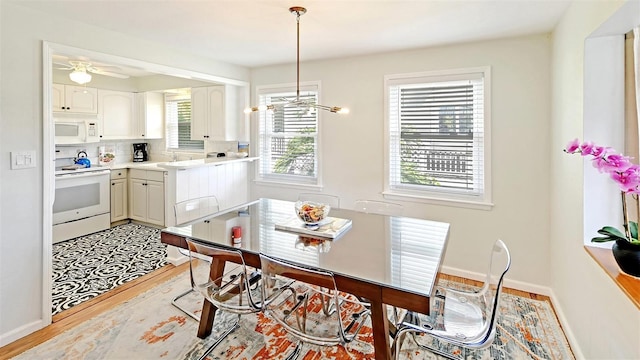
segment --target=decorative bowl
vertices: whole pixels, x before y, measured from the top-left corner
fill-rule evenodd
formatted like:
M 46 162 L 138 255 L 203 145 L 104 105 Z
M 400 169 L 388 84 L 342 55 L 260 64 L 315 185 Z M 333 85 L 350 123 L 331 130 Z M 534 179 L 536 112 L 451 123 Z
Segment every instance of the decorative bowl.
M 322 222 L 328 215 L 330 211 L 330 206 L 326 204 L 319 203 L 308 201 L 297 201 L 295 204 L 295 210 L 298 217 L 306 226 L 311 228 L 318 227 L 320 222 Z
M 330 251 L 331 245 L 331 241 L 324 239 L 319 239 L 311 237 L 303 236 L 299 236 L 295 244 L 295 248 L 298 249 L 303 250 L 307 249 L 312 250 L 316 250 L 320 253 L 326 253 Z

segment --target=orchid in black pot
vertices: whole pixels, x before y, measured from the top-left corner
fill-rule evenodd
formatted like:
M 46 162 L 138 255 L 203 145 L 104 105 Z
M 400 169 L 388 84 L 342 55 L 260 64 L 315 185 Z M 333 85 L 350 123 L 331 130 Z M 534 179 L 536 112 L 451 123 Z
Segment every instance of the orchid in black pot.
M 623 215 L 623 230 L 610 226 L 605 226 L 597 231 L 601 236 L 594 237 L 591 241 L 599 243 L 613 241 L 615 242 L 612 248 L 614 258 L 624 272 L 631 275 L 640 277 L 640 242 L 638 238 L 638 221 L 629 221 L 626 198 L 629 194 L 635 201 L 638 216 L 640 216 L 640 165 L 633 164 L 630 157 L 616 152 L 613 148 L 600 146 L 590 142 L 580 142 L 577 138 L 568 143 L 564 151 L 570 154 L 578 154 L 591 157 L 592 164 L 598 171 L 607 175 L 620 186 Z

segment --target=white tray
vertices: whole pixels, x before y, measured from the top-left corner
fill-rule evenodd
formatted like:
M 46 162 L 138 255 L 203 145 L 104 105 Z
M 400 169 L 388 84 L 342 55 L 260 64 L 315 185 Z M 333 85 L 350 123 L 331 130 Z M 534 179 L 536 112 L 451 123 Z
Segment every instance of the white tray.
M 301 220 L 296 217 L 294 217 L 282 223 L 275 224 L 275 229 L 278 230 L 291 232 L 309 235 L 313 237 L 318 237 L 334 239 L 352 227 L 352 221 L 349 219 L 336 218 L 332 217 L 328 217 L 320 223 L 319 227 L 315 229 L 307 227 Z

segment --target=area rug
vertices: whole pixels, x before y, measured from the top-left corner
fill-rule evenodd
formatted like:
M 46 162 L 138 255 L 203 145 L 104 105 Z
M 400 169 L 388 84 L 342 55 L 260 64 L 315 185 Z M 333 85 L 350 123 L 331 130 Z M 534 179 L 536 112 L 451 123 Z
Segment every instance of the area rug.
M 56 314 L 97 296 L 115 287 L 140 277 L 167 264 L 166 260 L 166 245 L 160 242 L 160 229 L 132 223 L 116 226 L 106 230 L 54 244 L 52 254 L 52 315 Z
M 158 286 L 19 355 L 14 359 L 196 359 L 234 319 L 235 315 L 224 313 L 217 314 L 212 335 L 203 340 L 196 337 L 197 323 L 170 304 L 171 298 L 189 286 L 187 272 Z M 574 359 L 573 355 L 549 302 L 529 299 L 504 293 L 498 323 L 498 334 L 495 344 L 483 351 L 463 353 L 465 359 Z M 260 314 L 243 315 L 240 322 L 241 326 L 210 354 L 209 359 L 284 359 L 293 349 L 294 343 L 278 325 Z M 374 359 L 371 327 L 364 326 L 358 339 L 344 347 L 340 346 L 321 349 L 305 345 L 303 353 L 299 358 L 305 360 L 336 359 Z M 435 355 L 422 350 L 409 340 L 403 345 L 401 355 L 402 359 L 438 359 Z M 201 309 L 202 301 L 195 296 L 180 299 L 195 311 Z

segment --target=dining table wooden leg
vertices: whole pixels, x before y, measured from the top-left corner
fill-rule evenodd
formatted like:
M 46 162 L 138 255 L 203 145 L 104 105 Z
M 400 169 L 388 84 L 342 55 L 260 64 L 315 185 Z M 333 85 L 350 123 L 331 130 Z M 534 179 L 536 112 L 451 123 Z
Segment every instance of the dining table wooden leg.
M 215 315 L 217 307 L 207 300 L 203 298 L 203 306 L 198 329 L 197 336 L 203 339 L 207 337 L 211 333 L 213 324 L 215 319 Z M 214 258 L 211 263 L 210 270 L 210 279 L 218 279 L 222 276 L 224 272 L 224 268 L 226 261 Z
M 376 360 L 387 360 L 391 359 L 391 348 L 389 338 L 389 324 L 387 318 L 386 304 L 376 300 L 370 300 L 371 310 L 371 316 L 375 356 Z

